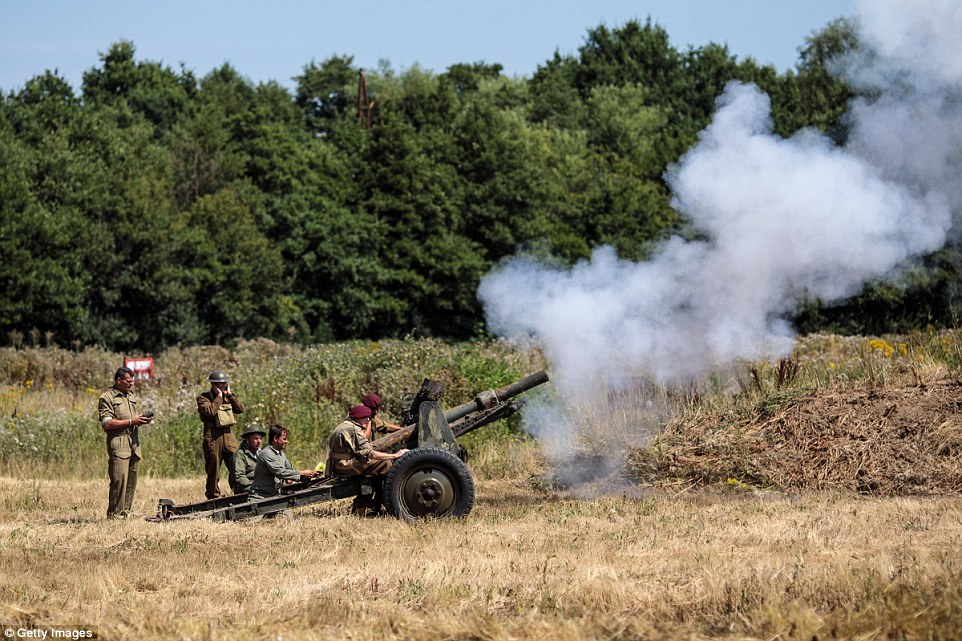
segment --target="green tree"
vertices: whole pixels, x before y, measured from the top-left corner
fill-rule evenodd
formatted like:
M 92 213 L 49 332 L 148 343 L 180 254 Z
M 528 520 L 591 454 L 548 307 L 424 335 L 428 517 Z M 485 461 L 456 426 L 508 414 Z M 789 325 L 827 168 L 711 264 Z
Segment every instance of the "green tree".
M 32 159 L 30 151 L 12 137 L 10 129 L 4 128 L 0 130 L 0 255 L 4 256 L 0 264 L 0 328 L 5 334 L 16 329 L 22 333 L 34 329 L 44 333 L 51 332 L 57 340 L 69 340 L 84 321 L 85 314 L 84 299 L 90 278 L 84 267 L 84 243 L 94 240 L 83 233 L 83 218 L 75 208 L 49 210 L 33 196 L 30 181 Z
M 588 130 L 588 141 L 598 173 L 589 207 L 590 223 L 584 232 L 598 244 L 609 244 L 615 247 L 621 256 L 637 260 L 644 257 L 652 242 L 661 238 L 679 223 L 678 216 L 669 206 L 669 194 L 661 179 L 664 167 L 659 147 L 659 136 L 666 122 L 666 116 L 661 109 L 645 106 L 645 91 L 637 85 L 595 87 L 588 102 L 589 120 L 596 124 Z
M 391 308 L 402 312 L 402 322 L 391 326 L 377 326 L 375 331 L 394 336 L 412 331 L 427 335 L 463 336 L 474 331 L 478 318 L 478 306 L 472 286 L 478 281 L 485 265 L 476 242 L 465 232 L 461 208 L 463 192 L 454 168 L 444 158 L 445 146 L 437 129 L 418 131 L 389 105 L 381 110 L 382 117 L 365 149 L 368 170 L 362 177 L 363 200 L 361 206 L 385 232 L 370 249 L 387 270 L 389 279 L 383 297 L 397 301 Z
M 304 67 L 303 73 L 295 78 L 297 85 L 295 96 L 295 104 L 304 113 L 309 131 L 320 134 L 327 132 L 333 122 L 343 117 L 349 112 L 353 113 L 356 104 L 358 77 L 358 70 L 352 67 L 353 56 L 331 56 L 319 65 L 313 60 Z
M 196 94 L 197 84 L 192 72 L 182 69 L 179 74 L 159 63 L 147 61 L 134 61 L 136 49 L 132 41 L 122 40 L 110 46 L 106 53 L 101 54 L 102 68 L 91 68 L 83 74 L 83 97 L 86 102 L 102 105 L 115 105 L 122 100 L 133 112 L 141 114 L 161 132 L 169 130 L 189 106 L 191 98 Z
M 562 56 L 556 51 L 554 57 L 536 70 L 530 82 L 530 101 L 528 107 L 532 120 L 560 130 L 579 130 L 583 125 L 586 114 L 583 96 L 576 81 L 579 65 L 578 60 L 572 56 Z
M 87 340 L 96 334 L 96 314 L 110 314 L 109 308 L 95 305 L 91 298 L 98 275 L 113 273 L 114 238 L 102 221 L 115 213 L 120 199 L 122 175 L 115 163 L 120 159 L 135 156 L 117 136 L 111 126 L 85 110 L 63 80 L 48 72 L 28 82 L 23 90 L 5 101 L 4 155 L 7 159 L 5 196 L 2 200 L 5 283 L 6 327 L 22 331 L 31 328 L 54 333 L 58 341 Z
M 282 251 L 258 230 L 251 211 L 242 198 L 230 188 L 213 194 L 200 198 L 188 214 L 183 231 L 188 242 L 177 243 L 177 255 L 172 257 L 182 264 L 190 265 L 197 288 L 193 298 L 198 301 L 198 313 L 207 330 L 207 339 L 266 336 L 273 338 L 286 337 L 290 328 L 303 329 L 303 322 L 289 300 L 284 300 L 285 292 Z
M 494 80 L 500 77 L 503 66 L 499 64 L 487 64 L 483 62 L 470 64 L 461 63 L 452 65 L 440 78 L 442 82 L 450 84 L 456 94 L 460 94 L 478 91 L 484 81 Z
M 839 18 L 829 23 L 825 28 L 810 35 L 801 49 L 796 82 L 798 86 L 797 107 L 799 125 L 815 127 L 828 134 L 839 144 L 844 144 L 847 138 L 847 132 L 843 119 L 854 93 L 838 71 L 841 57 L 859 50 L 856 22 L 847 18 Z
M 117 41 L 84 76 L 80 97 L 55 73 L 43 73 L 0 102 L 0 283 L 7 293 L 0 303 L 0 329 L 53 331 L 61 341 L 98 342 L 113 349 L 148 349 L 261 335 L 304 341 L 425 334 L 464 339 L 478 331 L 482 317 L 475 296 L 478 280 L 493 263 L 520 250 L 568 262 L 587 257 L 595 245 L 610 244 L 623 256 L 642 260 L 660 238 L 685 229 L 669 203 L 664 171 L 688 149 L 711 117 L 718 96 L 731 79 L 754 82 L 772 97 L 774 130 L 784 137 L 810 125 L 844 141 L 843 113 L 851 92 L 831 71 L 834 57 L 858 47 L 854 24 L 840 19 L 807 39 L 796 71 L 781 75 L 772 67 L 734 58 L 726 47 L 712 43 L 679 51 L 671 45 L 667 31 L 650 20 L 591 29 L 577 55 L 552 55 L 529 80 L 505 78 L 500 63 L 457 63 L 438 75 L 415 66 L 396 74 L 385 61 L 365 75 L 374 102 L 372 129 L 359 128 L 355 111 L 358 71 L 348 54 L 304 65 L 294 95 L 275 81 L 254 85 L 226 63 L 197 81 L 192 72 L 136 59 L 133 42 Z M 899 300 L 918 301 L 935 320 L 956 314 L 954 253 L 931 256 L 926 270 L 915 271 L 907 298 L 877 287 L 855 312 L 816 309 L 813 323 L 847 322 L 862 313 L 907 323 L 908 315 L 893 311 Z

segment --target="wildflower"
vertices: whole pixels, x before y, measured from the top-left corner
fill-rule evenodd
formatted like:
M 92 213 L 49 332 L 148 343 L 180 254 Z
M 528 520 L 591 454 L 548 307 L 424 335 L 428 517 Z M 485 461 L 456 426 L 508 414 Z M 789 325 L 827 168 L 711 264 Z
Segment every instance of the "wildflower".
M 883 352 L 884 356 L 887 358 L 891 357 L 895 350 L 896 349 L 883 339 L 874 339 L 869 341 L 868 345 L 872 348 Z
M 750 489 L 748 485 L 741 481 L 734 478 L 730 477 L 726 479 L 726 484 L 736 489 L 741 490 L 746 490 Z

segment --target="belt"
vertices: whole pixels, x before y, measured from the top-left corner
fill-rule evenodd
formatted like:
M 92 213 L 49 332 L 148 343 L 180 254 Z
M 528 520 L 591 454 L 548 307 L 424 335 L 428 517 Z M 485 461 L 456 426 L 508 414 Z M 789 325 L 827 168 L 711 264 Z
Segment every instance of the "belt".
M 333 453 L 330 457 L 336 461 L 351 461 L 356 457 L 352 454 L 341 454 Z

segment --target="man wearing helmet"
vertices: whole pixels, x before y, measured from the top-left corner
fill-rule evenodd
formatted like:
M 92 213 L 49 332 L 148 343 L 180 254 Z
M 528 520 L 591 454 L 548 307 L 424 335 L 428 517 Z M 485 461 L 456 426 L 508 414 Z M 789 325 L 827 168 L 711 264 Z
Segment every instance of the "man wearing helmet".
M 244 412 L 244 406 L 230 388 L 229 380 L 225 372 L 217 370 L 211 372 L 207 379 L 211 385 L 211 389 L 196 398 L 198 410 L 203 426 L 203 449 L 207 476 L 205 494 L 208 499 L 214 499 L 221 496 L 219 485 L 219 470 L 222 460 L 228 469 L 229 482 L 233 488 L 234 482 L 231 464 L 234 452 L 239 448 L 231 427 L 236 424 L 235 414 Z
M 266 432 L 257 426 L 250 426 L 241 436 L 242 442 L 238 450 L 234 452 L 231 467 L 232 473 L 229 478 L 233 481 L 231 488 L 235 495 L 249 492 L 254 476 L 258 453 L 261 448 Z

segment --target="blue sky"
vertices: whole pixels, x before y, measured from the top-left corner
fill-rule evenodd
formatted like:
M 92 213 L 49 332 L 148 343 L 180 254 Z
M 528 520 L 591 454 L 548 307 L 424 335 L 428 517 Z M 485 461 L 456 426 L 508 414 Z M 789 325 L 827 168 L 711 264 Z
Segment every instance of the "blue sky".
M 713 42 L 726 45 L 739 59 L 750 56 L 781 71 L 794 67 L 803 39 L 836 17 L 855 14 L 855 0 L 507 0 L 449 0 L 363 1 L 279 0 L 272 2 L 245 0 L 167 0 L 160 2 L 129 0 L 3 0 L 0 4 L 0 91 L 5 94 L 47 69 L 57 69 L 78 91 L 83 71 L 100 64 L 99 54 L 121 38 L 134 41 L 138 60 L 159 61 L 176 69 L 183 63 L 200 77 L 226 62 L 254 82 L 274 80 L 287 87 L 311 60 L 321 61 L 335 54 L 353 55 L 357 66 L 373 69 L 386 59 L 397 72 L 415 65 L 440 73 L 453 63 L 482 61 L 503 64 L 506 75 L 529 76 L 556 51 L 575 55 L 588 30 L 602 23 L 614 28 L 630 20 L 651 18 L 666 29 L 674 46 L 680 50 Z

